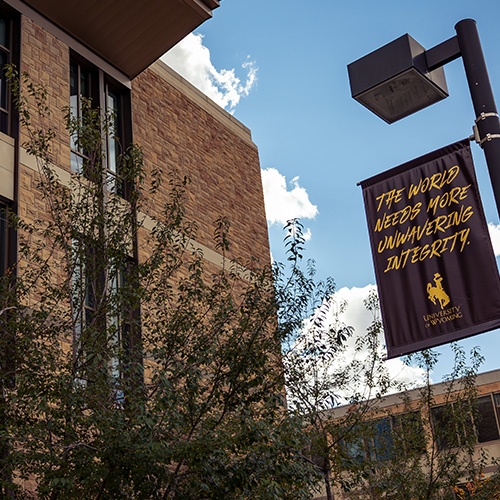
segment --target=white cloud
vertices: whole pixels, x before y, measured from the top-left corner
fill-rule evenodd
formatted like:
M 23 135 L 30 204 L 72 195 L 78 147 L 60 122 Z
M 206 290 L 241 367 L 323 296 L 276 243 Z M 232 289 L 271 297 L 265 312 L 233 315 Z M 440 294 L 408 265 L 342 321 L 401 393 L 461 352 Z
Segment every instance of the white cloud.
M 160 59 L 167 64 L 215 102 L 228 111 L 232 111 L 243 97 L 247 97 L 257 82 L 257 69 L 254 62 L 248 58 L 241 66 L 246 72 L 245 82 L 241 81 L 234 68 L 217 70 L 211 62 L 210 50 L 203 45 L 203 35 L 191 33 L 165 54 Z
M 368 359 L 368 350 L 356 351 L 356 342 L 360 337 L 365 335 L 368 328 L 374 319 L 372 313 L 366 307 L 364 302 L 368 297 L 371 292 L 377 292 L 376 285 L 368 285 L 362 288 L 355 287 L 349 288 L 344 287 L 335 292 L 331 298 L 333 306 L 330 310 L 331 322 L 335 321 L 335 317 L 338 313 L 338 319 L 346 325 L 354 327 L 354 334 L 348 339 L 346 351 L 343 354 L 343 363 L 347 364 L 355 359 L 361 361 Z M 424 371 L 418 367 L 412 366 L 407 366 L 401 359 L 397 358 L 383 362 L 392 380 L 410 386 L 422 385 L 424 381 Z M 381 347 L 380 354 L 386 356 L 385 346 L 382 350 L 385 343 L 382 330 L 379 336 L 379 342 Z M 370 396 L 372 396 L 377 389 L 376 387 Z
M 294 218 L 307 219 L 312 219 L 317 215 L 318 211 L 317 206 L 311 203 L 307 191 L 298 184 L 299 177 L 293 178 L 290 182 L 291 189 L 288 188 L 286 178 L 279 171 L 274 168 L 262 169 L 262 178 L 267 219 L 269 224 L 279 224 L 284 225 L 289 220 Z M 310 231 L 306 230 L 304 234 L 306 239 L 310 239 L 311 235 Z
M 286 368 L 288 397 L 290 406 L 306 412 L 309 404 L 320 409 L 327 409 L 338 404 L 344 404 L 354 400 L 369 400 L 407 388 L 422 386 L 425 382 L 425 371 L 416 366 L 408 366 L 399 359 L 384 361 L 383 336 L 380 325 L 378 309 L 374 307 L 369 311 L 364 301 L 373 295 L 377 288 L 373 285 L 368 285 L 362 288 L 343 288 L 334 293 L 315 315 L 305 322 L 300 334 L 291 345 L 285 345 L 284 364 Z M 336 339 L 339 332 L 345 331 L 346 326 L 352 327 L 355 331 L 338 345 Z M 379 333 L 378 339 L 373 337 L 370 333 Z M 393 383 L 388 387 L 389 379 Z M 373 357 L 373 347 L 376 353 Z
M 490 222 L 489 221 L 488 226 L 489 232 L 493 247 L 494 253 L 496 257 L 500 256 L 500 225 L 496 225 Z

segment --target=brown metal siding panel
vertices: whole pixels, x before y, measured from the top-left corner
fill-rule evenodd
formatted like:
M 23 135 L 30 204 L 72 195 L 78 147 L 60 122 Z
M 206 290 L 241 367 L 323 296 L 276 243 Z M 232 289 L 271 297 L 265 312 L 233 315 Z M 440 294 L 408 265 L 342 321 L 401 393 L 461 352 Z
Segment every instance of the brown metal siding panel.
M 134 77 L 212 15 L 211 9 L 219 6 L 219 0 L 121 0 L 112 0 L 105 2 L 98 0 L 67 0 L 63 3 L 59 0 L 23 0 L 27 4 L 59 27 L 129 76 Z

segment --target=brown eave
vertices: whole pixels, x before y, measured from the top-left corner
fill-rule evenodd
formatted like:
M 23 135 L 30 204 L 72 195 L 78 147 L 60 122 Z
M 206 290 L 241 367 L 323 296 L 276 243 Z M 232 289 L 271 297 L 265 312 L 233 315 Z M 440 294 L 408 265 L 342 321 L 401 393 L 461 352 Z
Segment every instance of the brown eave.
M 22 0 L 29 6 L 111 64 L 126 75 L 132 78 L 136 76 L 197 27 L 212 16 L 212 10 L 219 7 L 220 0 Z

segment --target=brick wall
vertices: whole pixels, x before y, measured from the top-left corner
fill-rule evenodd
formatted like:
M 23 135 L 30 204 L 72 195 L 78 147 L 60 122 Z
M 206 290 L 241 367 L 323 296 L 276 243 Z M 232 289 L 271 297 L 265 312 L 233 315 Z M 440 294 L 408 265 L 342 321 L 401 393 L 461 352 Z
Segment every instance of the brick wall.
M 212 103 L 198 91 L 188 85 L 174 85 L 152 69 L 148 69 L 132 81 L 132 95 L 133 139 L 144 150 L 146 170 L 160 168 L 168 181 L 170 171 L 177 170 L 180 176 L 188 175 L 191 181 L 185 197 L 186 219 L 196 222 L 198 229 L 196 240 L 203 245 L 215 250 L 213 239 L 216 219 L 224 215 L 231 223 L 230 238 L 231 246 L 229 258 L 247 261 L 253 257 L 265 264 L 269 263 L 270 257 L 258 152 L 257 148 L 251 140 L 249 132 L 230 115 Z M 64 126 L 64 109 L 69 103 L 69 50 L 67 46 L 28 18 L 22 16 L 21 71 L 28 73 L 32 82 L 43 84 L 48 90 L 48 101 L 52 114 L 50 120 L 40 125 L 46 127 L 50 125 L 56 133 L 52 151 L 54 163 L 63 170 L 70 171 L 69 135 Z M 33 174 L 20 171 L 20 215 L 34 215 L 34 180 L 23 176 Z M 168 189 L 166 185 L 158 197 L 152 201 L 151 216 L 160 217 L 161 209 L 168 198 Z M 209 102 L 209 106 L 199 106 L 197 99 Z M 28 139 L 25 131 L 21 131 L 21 143 Z
M 270 257 L 257 147 L 249 139 L 245 138 L 225 122 L 237 123 L 231 118 L 219 119 L 225 112 L 220 110 L 212 114 L 151 70 L 147 70 L 132 82 L 134 141 L 144 149 L 146 167 L 150 172 L 157 167 L 166 172 L 178 168 L 180 175 L 187 175 L 192 179 L 186 195 L 186 217 L 196 222 L 199 228 L 196 241 L 215 251 L 213 239 L 214 221 L 221 216 L 226 216 L 231 223 L 231 250 L 228 258 L 247 261 L 253 256 L 265 264 L 269 263 Z M 70 163 L 69 135 L 64 126 L 64 107 L 69 106 L 69 47 L 27 18 L 22 16 L 21 71 L 28 73 L 33 83 L 44 85 L 48 92 L 48 104 L 52 113 L 51 119 L 43 122 L 35 120 L 35 124 L 45 128 L 49 125 L 56 133 L 52 151 L 52 161 L 69 179 Z M 48 221 L 49 210 L 46 202 L 42 201 L 39 190 L 36 163 L 21 150 L 18 171 L 18 198 L 19 216 L 29 222 L 39 220 Z M 162 206 L 168 200 L 166 187 L 153 202 L 151 216 L 160 216 Z M 147 232 L 144 228 L 140 233 L 141 258 L 147 258 L 149 249 L 144 243 L 147 239 Z M 62 254 L 42 255 L 54 261 L 55 268 L 61 260 Z M 206 266 L 207 273 L 216 273 L 220 268 L 209 261 Z M 34 489 L 36 483 L 32 479 L 22 482 L 27 489 Z M 30 140 L 25 130 L 20 130 L 20 143 Z M 35 291 L 31 300 L 41 300 L 39 291 Z M 61 279 L 57 268 L 53 279 Z M 69 342 L 64 346 L 69 350 Z
M 197 241 L 210 248 L 215 248 L 213 241 L 214 221 L 221 216 L 227 217 L 231 224 L 230 236 L 231 246 L 230 259 L 239 257 L 246 260 L 253 256 L 268 264 L 270 258 L 258 153 L 256 146 L 236 133 L 152 70 L 148 69 L 134 80 L 132 94 L 134 142 L 143 147 L 147 169 L 160 168 L 166 173 L 177 168 L 181 176 L 187 175 L 190 179 L 185 206 L 187 219 L 195 221 L 198 225 Z M 161 208 L 163 199 L 156 206 Z M 166 188 L 161 196 L 166 196 Z
M 64 113 L 63 109 L 69 105 L 69 50 L 67 46 L 29 19 L 22 15 L 21 30 L 21 72 L 27 72 L 33 84 L 41 84 L 48 89 L 48 103 L 51 113 L 50 118 L 42 123 L 35 119 L 33 124 L 45 127 L 50 126 L 56 133 L 57 138 L 53 143 L 53 162 L 66 170 L 70 170 L 70 156 L 69 135 L 64 124 Z M 21 144 L 29 138 L 22 129 L 21 134 Z

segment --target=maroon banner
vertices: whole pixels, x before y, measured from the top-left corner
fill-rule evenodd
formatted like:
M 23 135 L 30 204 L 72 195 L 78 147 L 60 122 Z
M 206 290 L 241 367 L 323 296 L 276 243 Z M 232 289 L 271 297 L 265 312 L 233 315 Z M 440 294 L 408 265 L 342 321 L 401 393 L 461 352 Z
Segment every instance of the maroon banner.
M 387 348 L 389 358 L 395 357 L 463 338 L 500 327 L 500 280 L 477 185 L 469 143 L 467 139 L 423 156 L 362 182 L 363 193 L 379 294 Z

